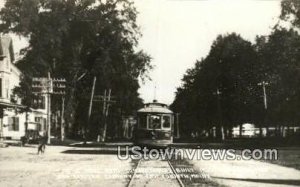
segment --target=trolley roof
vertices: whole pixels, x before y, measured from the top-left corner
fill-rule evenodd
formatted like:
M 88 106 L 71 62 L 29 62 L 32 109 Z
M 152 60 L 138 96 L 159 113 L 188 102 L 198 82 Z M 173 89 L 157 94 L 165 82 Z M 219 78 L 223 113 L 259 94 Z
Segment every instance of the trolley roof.
M 154 101 L 153 103 L 146 103 L 143 108 L 140 109 L 136 112 L 141 113 L 160 113 L 169 114 L 173 114 L 173 113 L 168 107 L 166 104 L 160 103 Z

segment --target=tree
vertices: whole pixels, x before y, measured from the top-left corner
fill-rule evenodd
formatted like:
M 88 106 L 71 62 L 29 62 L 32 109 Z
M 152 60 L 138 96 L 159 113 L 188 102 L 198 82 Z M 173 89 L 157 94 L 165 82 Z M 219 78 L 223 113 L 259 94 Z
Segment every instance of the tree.
M 281 20 L 290 22 L 295 28 L 300 28 L 300 2 L 297 0 L 282 0 L 281 3 L 281 13 L 280 18 Z
M 172 106 L 175 111 L 181 113 L 181 120 L 185 122 L 182 131 L 188 134 L 192 131 L 198 129 L 209 129 L 213 126 L 217 126 L 219 132 L 221 125 L 230 130 L 233 126 L 249 122 L 257 125 L 261 128 L 270 125 L 279 127 L 280 130 L 282 126 L 299 123 L 300 83 L 300 39 L 299 35 L 300 21 L 300 1 L 294 0 L 283 0 L 281 4 L 282 9 L 280 18 L 291 23 L 292 29 L 285 29 L 276 24 L 269 36 L 257 36 L 254 45 L 234 33 L 223 36 L 218 36 L 212 45 L 208 56 L 196 62 L 195 67 L 187 71 L 182 80 L 183 84 L 177 90 L 176 96 Z M 257 84 L 267 82 L 266 92 L 267 106 L 264 105 L 264 95 L 262 87 Z
M 294 124 L 298 122 L 299 115 L 297 110 L 299 101 L 299 93 L 300 67 L 299 60 L 300 38 L 299 33 L 292 29 L 276 28 L 269 36 L 257 38 L 256 49 L 258 55 L 258 59 L 260 63 L 260 68 L 258 73 L 261 81 L 265 81 L 269 83 L 267 95 L 268 95 L 268 109 L 267 113 L 268 123 L 279 126 L 286 124 Z
M 64 1 L 58 0 L 7 0 L 5 6 L 0 12 L 1 26 L 1 32 L 12 32 L 29 38 L 29 46 L 23 50 L 24 56 L 16 65 L 22 70 L 25 77 L 23 80 L 30 80 L 30 77 L 37 76 L 44 76 L 49 72 L 53 76 L 66 78 L 67 82 L 66 97 L 66 108 L 65 112 L 66 122 L 74 132 L 83 127 L 86 121 L 87 96 L 91 89 L 91 84 L 94 76 L 97 76 L 96 94 L 102 94 L 103 90 L 108 88 L 112 89 L 112 94 L 116 96 L 117 102 L 112 109 L 115 112 L 120 110 L 119 116 L 125 114 L 130 114 L 142 103 L 137 91 L 139 87 L 138 79 L 147 77 L 147 73 L 152 67 L 150 63 L 150 57 L 142 51 L 136 51 L 137 42 L 140 35 L 136 20 L 137 13 L 132 2 L 125 0 L 108 0 L 104 2 L 91 0 L 68 0 Z M 52 105 L 57 109 L 60 104 L 60 100 L 56 99 Z M 91 133 L 93 128 L 99 128 L 99 122 L 95 122 L 91 128 Z M 22 94 L 22 97 L 26 100 L 26 95 Z M 31 85 L 27 83 L 23 85 Z
M 257 81 L 255 74 L 254 68 L 256 68 L 256 55 L 253 47 L 251 43 L 243 39 L 238 35 L 234 33 L 225 36 L 218 36 L 213 43 L 210 51 L 207 57 L 197 62 L 194 68 L 189 70 L 183 79 L 183 86 L 178 88 L 175 100 L 172 106 L 175 110 L 181 112 L 181 118 L 188 121 L 192 120 L 192 128 L 197 129 L 209 129 L 213 126 L 217 127 L 218 138 L 223 138 L 222 131 L 223 127 L 227 133 L 235 125 L 245 122 L 251 122 L 254 111 L 254 102 L 253 97 L 256 93 Z

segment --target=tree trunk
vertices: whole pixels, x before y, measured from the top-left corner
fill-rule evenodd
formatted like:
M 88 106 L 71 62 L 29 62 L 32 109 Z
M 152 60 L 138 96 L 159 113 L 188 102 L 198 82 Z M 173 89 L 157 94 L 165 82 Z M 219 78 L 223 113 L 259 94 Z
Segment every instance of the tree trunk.
M 239 127 L 239 136 L 241 139 L 243 132 L 242 134 L 242 130 L 243 124 L 240 124 Z
M 259 127 L 259 135 L 261 139 L 263 136 L 262 124 L 260 124 Z
M 65 132 L 65 136 L 71 133 L 71 134 L 75 134 L 76 133 L 75 130 L 72 125 L 74 122 L 75 110 L 78 104 L 76 102 L 74 98 L 75 96 L 75 89 L 76 85 L 74 82 L 74 87 L 72 87 L 70 93 L 68 97 L 67 95 L 67 102 L 65 106 L 65 112 L 66 116 L 65 117 L 65 125 L 67 124 L 67 126 L 65 126 Z
M 222 124 L 221 129 L 221 140 L 224 141 L 225 140 L 225 136 L 224 127 Z
M 224 140 L 224 128 L 222 124 L 220 127 L 219 125 L 216 129 L 217 133 L 216 131 L 217 139 L 220 140 Z

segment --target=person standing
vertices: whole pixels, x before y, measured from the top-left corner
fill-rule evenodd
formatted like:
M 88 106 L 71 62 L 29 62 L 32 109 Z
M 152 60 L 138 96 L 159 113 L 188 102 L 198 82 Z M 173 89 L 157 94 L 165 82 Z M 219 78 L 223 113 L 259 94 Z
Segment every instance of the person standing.
M 39 153 L 44 154 L 45 151 L 48 138 L 47 134 L 44 134 L 44 136 L 40 136 L 39 141 L 38 149 L 38 153 L 37 153 L 39 156 Z

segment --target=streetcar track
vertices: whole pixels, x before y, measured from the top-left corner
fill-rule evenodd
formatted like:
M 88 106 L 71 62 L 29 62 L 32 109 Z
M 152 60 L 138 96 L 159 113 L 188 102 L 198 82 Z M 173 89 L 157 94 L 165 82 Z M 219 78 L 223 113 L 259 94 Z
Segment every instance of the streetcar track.
M 139 166 L 142 160 L 143 159 L 140 159 L 137 164 L 137 165 L 134 170 L 133 175 L 131 177 L 129 182 L 126 187 L 130 187 L 132 184 L 132 182 L 136 174 L 137 170 L 137 169 Z
M 185 186 L 182 181 L 180 177 L 173 166 L 172 165 L 170 161 L 168 160 L 159 160 L 162 162 L 167 162 L 168 165 L 171 170 L 172 174 L 174 175 L 178 185 L 181 187 L 185 187 Z M 142 161 L 146 161 L 142 159 L 140 159 L 137 164 L 134 170 L 133 174 L 130 179 L 130 180 L 126 186 L 127 187 L 132 187 L 135 181 L 136 184 L 136 181 L 134 180 L 139 180 L 143 181 L 139 178 L 135 178 L 136 174 L 137 176 L 137 171 L 140 166 Z M 145 186 L 147 184 L 138 183 L 140 187 L 141 186 Z M 170 178 L 167 180 L 174 180 L 174 178 Z
M 177 173 L 175 169 L 172 165 L 170 161 L 168 159 L 167 161 L 173 173 L 176 177 L 176 179 L 180 185 L 182 187 L 184 187 L 184 185 L 181 179 L 180 178 L 180 177 Z

